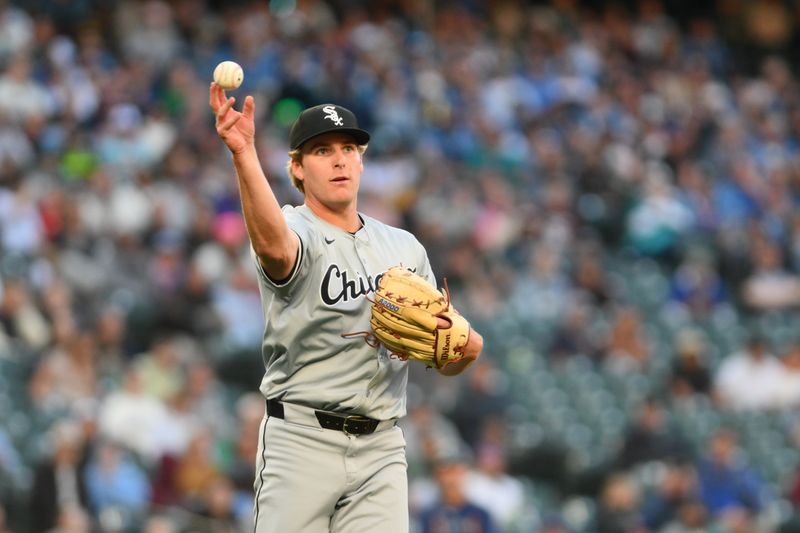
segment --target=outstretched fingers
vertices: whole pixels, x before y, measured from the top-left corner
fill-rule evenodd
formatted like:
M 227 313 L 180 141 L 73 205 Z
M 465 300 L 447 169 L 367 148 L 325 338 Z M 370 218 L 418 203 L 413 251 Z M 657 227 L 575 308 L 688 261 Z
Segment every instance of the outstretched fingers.
M 230 119 L 229 114 L 231 115 L 240 116 L 240 114 L 235 112 L 233 113 L 228 113 L 230 112 L 236 100 L 232 97 L 230 97 L 217 109 L 216 114 L 216 122 L 219 127 Z
M 224 90 L 215 82 L 210 83 L 209 96 L 209 104 L 213 111 L 217 114 L 218 109 L 223 105 L 226 99 Z
M 235 97 L 229 97 L 218 109 L 216 114 L 218 119 L 222 119 L 228 112 L 233 106 L 235 102 Z
M 245 99 L 243 107 L 242 114 L 248 119 L 254 119 L 254 109 L 255 105 L 253 97 L 248 95 Z

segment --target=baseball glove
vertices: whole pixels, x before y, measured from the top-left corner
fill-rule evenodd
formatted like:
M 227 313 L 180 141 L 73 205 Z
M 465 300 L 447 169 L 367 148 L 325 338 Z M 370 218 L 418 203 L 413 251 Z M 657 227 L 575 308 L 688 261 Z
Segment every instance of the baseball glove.
M 449 291 L 446 285 L 442 293 L 420 276 L 401 267 L 392 267 L 380 279 L 371 310 L 371 326 L 375 337 L 396 357 L 402 360 L 418 360 L 430 367 L 441 368 L 447 364 L 459 360 L 469 339 L 470 325 L 451 305 Z M 449 323 L 449 327 L 443 328 L 439 325 L 439 317 Z

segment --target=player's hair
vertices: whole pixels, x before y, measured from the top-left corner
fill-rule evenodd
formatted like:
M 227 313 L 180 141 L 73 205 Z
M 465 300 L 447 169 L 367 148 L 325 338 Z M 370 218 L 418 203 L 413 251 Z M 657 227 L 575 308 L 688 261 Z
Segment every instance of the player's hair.
M 297 148 L 288 152 L 289 158 L 286 165 L 287 173 L 294 187 L 304 194 L 304 186 L 303 181 L 298 178 L 297 177 L 292 170 L 292 165 L 294 161 L 302 163 L 303 154 L 302 153 L 302 148 Z M 357 148 L 362 157 L 366 150 L 368 145 L 364 144 L 365 145 L 358 145 Z

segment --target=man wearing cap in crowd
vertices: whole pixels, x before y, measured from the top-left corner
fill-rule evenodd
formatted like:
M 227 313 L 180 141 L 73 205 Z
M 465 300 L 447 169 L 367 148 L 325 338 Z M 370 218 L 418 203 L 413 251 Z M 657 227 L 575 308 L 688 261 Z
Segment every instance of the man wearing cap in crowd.
M 304 194 L 304 205 L 280 207 L 259 163 L 255 147 L 254 99 L 247 95 L 240 113 L 218 85 L 212 82 L 209 102 L 216 116 L 216 130 L 232 154 L 239 185 L 244 219 L 252 245 L 266 320 L 262 354 L 266 370 L 260 389 L 266 399 L 267 413 L 261 426 L 255 485 L 255 532 L 403 532 L 409 529 L 405 441 L 397 422 L 406 412 L 407 362 L 390 356 L 385 348 L 368 344 L 357 338 L 342 338 L 343 333 L 369 330 L 370 298 L 383 272 L 399 264 L 436 284 L 425 249 L 411 233 L 386 225 L 357 211 L 357 197 L 369 133 L 359 127 L 353 112 L 336 104 L 322 104 L 303 110 L 290 130 L 287 170 L 292 183 Z M 483 339 L 472 331 L 463 358 L 438 370 L 445 375 L 457 375 L 479 357 Z

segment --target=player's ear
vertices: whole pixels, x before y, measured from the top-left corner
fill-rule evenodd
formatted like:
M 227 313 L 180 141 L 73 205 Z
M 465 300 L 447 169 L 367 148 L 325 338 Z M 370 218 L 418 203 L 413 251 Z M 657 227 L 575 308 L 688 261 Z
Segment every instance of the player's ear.
M 293 159 L 291 164 L 292 172 L 297 179 L 304 182 L 304 176 L 303 167 L 299 159 Z

